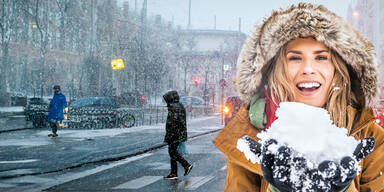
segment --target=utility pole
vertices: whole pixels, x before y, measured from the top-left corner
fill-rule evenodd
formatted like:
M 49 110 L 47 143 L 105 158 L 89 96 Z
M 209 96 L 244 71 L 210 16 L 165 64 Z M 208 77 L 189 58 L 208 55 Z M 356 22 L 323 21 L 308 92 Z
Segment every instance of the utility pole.
M 137 13 L 137 0 L 135 0 L 135 13 Z
M 90 20 L 91 18 L 90 35 L 90 45 L 89 54 L 91 58 L 93 55 L 94 49 L 93 51 L 94 47 L 94 0 L 91 0 L 91 11 L 90 15 L 91 16 Z
M 147 0 L 144 0 L 141 12 L 141 26 L 140 41 L 140 45 L 139 54 L 140 62 L 142 62 L 142 65 L 146 66 L 147 62 L 145 46 L 145 42 L 147 27 L 147 20 L 146 22 L 147 16 Z M 144 76 L 144 91 L 146 95 L 147 93 L 147 73 L 145 73 Z
M 216 30 L 216 15 L 214 15 L 214 30 Z
M 189 11 L 188 24 L 187 29 L 191 29 L 191 0 L 189 0 Z
M 221 123 L 223 126 L 224 122 L 223 112 L 222 109 L 223 111 L 224 101 L 224 86 L 221 86 L 221 102 L 220 100 L 221 106 Z M 222 58 L 221 73 L 222 78 L 220 79 L 224 79 L 224 55 L 222 52 Z
M 240 33 L 241 31 L 241 17 L 239 17 L 238 30 Z

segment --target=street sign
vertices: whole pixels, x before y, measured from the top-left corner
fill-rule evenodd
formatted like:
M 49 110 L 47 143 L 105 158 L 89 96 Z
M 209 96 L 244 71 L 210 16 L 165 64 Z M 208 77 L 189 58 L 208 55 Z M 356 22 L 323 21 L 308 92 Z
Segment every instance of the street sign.
M 226 79 L 220 79 L 219 81 L 219 85 L 222 87 L 226 87 L 227 85 L 226 81 L 224 80 Z
M 224 63 L 223 68 L 224 71 L 228 71 L 230 67 L 230 63 Z

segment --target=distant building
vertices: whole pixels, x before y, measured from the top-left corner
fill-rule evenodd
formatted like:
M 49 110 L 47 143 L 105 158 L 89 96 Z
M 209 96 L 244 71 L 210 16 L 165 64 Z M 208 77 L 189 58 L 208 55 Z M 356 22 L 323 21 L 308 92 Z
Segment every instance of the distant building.
M 179 50 L 177 53 L 177 66 L 171 78 L 175 88 L 181 91 L 182 95 L 190 95 L 199 96 L 211 103 L 215 103 L 220 104 L 221 92 L 221 88 L 218 83 L 220 79 L 225 79 L 227 86 L 224 90 L 224 96 L 235 94 L 234 79 L 236 68 L 236 64 L 239 53 L 246 37 L 246 35 L 239 31 L 213 30 L 190 30 L 178 30 L 177 34 L 179 41 Z

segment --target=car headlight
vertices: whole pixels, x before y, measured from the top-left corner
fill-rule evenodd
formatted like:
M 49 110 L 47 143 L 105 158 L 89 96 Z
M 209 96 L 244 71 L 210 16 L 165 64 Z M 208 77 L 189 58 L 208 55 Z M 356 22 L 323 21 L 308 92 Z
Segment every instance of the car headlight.
M 230 110 L 228 106 L 224 106 L 223 111 L 225 114 L 228 114 Z

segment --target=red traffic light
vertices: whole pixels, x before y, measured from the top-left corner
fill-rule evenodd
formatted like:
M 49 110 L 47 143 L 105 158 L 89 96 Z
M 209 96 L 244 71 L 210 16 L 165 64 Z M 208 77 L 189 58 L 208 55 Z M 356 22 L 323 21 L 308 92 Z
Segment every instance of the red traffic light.
M 200 82 L 200 78 L 197 76 L 193 76 L 192 81 L 195 86 L 197 86 Z

